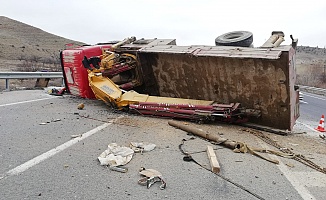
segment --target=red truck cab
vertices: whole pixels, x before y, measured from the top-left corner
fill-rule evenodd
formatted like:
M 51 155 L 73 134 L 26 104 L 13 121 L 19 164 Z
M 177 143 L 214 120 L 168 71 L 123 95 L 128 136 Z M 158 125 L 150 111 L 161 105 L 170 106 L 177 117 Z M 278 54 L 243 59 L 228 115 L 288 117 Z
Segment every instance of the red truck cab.
M 70 49 L 65 49 L 60 53 L 62 69 L 64 75 L 64 79 L 67 91 L 73 95 L 78 96 L 85 98 L 94 99 L 95 96 L 89 85 L 87 69 L 83 67 L 82 61 L 85 55 L 88 58 L 95 56 L 100 56 L 104 50 L 110 49 L 112 44 L 100 44 L 96 45 L 88 46 L 83 46 Z

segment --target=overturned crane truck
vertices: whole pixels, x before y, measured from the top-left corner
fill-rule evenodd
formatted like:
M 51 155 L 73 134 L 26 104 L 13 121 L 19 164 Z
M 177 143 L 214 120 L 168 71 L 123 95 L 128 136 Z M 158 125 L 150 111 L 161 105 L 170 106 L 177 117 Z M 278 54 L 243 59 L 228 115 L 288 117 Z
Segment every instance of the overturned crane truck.
M 235 115 L 248 114 L 247 109 L 238 111 L 238 104 L 232 102 L 240 102 L 243 108 L 253 108 L 249 112 L 260 110 L 260 117 L 251 119 L 255 123 L 281 129 L 292 130 L 295 122 L 299 115 L 299 107 L 298 92 L 295 87 L 296 74 L 295 69 L 295 48 L 298 42 L 291 37 L 292 41 L 291 45 L 279 46 L 284 39 L 284 34 L 280 32 L 273 32 L 269 40 L 259 48 L 247 47 L 233 41 L 246 37 L 243 41 L 247 43 L 250 38 L 249 47 L 252 42 L 252 35 L 247 32 L 231 32 L 216 39 L 217 46 L 177 46 L 174 39 L 153 39 L 149 40 L 129 38 L 117 43 L 115 42 L 90 46 L 85 46 L 72 49 L 67 49 L 61 52 L 61 60 L 67 89 L 72 94 L 87 98 L 98 98 L 116 107 L 120 108 L 128 106 L 144 114 L 152 114 L 169 109 L 169 113 L 176 111 L 179 117 L 193 115 L 219 115 L 225 113 L 225 117 L 230 117 L 227 113 L 237 110 Z M 179 108 L 187 104 L 197 104 L 192 110 Z M 155 111 L 151 110 L 155 104 Z

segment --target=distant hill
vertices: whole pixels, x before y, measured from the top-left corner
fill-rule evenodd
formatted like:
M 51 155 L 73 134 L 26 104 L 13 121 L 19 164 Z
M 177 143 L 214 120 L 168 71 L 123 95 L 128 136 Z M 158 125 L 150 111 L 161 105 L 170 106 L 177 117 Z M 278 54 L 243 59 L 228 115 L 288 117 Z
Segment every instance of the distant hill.
M 39 63 L 48 64 L 58 62 L 59 54 L 60 50 L 64 49 L 65 45 L 69 43 L 73 43 L 77 45 L 83 45 L 84 43 L 60 37 L 37 28 L 15 20 L 2 16 L 0 16 L 0 71 L 10 70 L 14 70 L 17 65 L 22 64 L 23 61 L 27 60 L 34 61 Z

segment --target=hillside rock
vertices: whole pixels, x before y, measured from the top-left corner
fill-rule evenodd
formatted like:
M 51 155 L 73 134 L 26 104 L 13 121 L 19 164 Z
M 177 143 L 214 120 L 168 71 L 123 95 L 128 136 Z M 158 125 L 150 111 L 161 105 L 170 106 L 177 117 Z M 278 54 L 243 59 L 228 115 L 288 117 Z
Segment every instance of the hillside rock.
M 16 64 L 23 60 L 27 60 L 42 61 L 48 62 L 52 60 L 54 62 L 58 61 L 60 49 L 61 50 L 65 48 L 65 44 L 72 43 L 79 45 L 83 45 L 83 43 L 76 41 L 57 36 L 37 28 L 12 19 L 0 15 L 0 69 L 9 68 L 9 69 L 13 67 L 9 67 Z M 13 61 L 8 63 L 8 60 Z

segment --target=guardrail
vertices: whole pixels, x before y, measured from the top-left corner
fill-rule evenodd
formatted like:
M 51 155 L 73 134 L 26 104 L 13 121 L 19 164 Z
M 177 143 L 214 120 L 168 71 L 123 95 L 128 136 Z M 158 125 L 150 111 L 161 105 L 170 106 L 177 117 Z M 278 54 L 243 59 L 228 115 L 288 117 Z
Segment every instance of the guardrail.
M 63 79 L 63 73 L 61 72 L 1 72 L 0 70 L 0 79 L 5 79 L 6 81 L 6 90 L 9 90 L 9 79 L 23 79 L 48 78 L 59 78 Z
M 326 96 L 326 89 L 313 87 L 307 86 L 305 86 L 299 85 L 299 90 L 302 91 L 303 91 L 315 94 Z
M 45 78 L 62 78 L 63 81 L 63 73 L 61 72 L 1 72 L 0 70 L 0 79 L 5 79 L 6 81 L 6 90 L 9 90 L 9 79 L 26 79 Z M 307 92 L 321 95 L 326 96 L 326 89 L 313 87 L 307 86 L 299 85 L 300 91 L 304 91 Z

